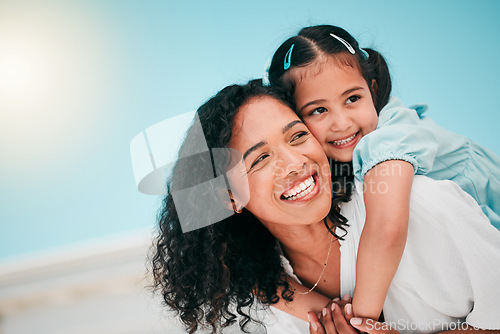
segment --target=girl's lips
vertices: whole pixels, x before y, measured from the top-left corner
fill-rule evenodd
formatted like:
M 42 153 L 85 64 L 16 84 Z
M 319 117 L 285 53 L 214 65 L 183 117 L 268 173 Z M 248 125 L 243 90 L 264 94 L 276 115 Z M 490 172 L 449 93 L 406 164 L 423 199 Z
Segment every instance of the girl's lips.
M 327 142 L 333 147 L 337 149 L 341 149 L 348 148 L 356 144 L 359 139 L 360 135 L 360 131 L 358 131 L 358 132 L 350 136 L 340 140 L 331 141 Z
M 280 197 L 280 199 L 289 203 L 299 203 L 306 202 L 310 200 L 316 196 L 320 191 L 320 187 L 318 175 L 319 174 L 315 173 L 314 174 L 302 180 L 299 184 L 309 184 L 309 186 L 297 193 L 296 194 L 292 191 L 295 186 L 284 192 Z M 311 177 L 313 181 L 308 181 Z

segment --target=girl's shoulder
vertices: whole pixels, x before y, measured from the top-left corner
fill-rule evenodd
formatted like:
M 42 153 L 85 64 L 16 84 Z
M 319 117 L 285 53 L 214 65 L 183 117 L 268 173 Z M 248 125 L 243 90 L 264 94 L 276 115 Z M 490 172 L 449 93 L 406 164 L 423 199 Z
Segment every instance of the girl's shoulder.
M 408 108 L 404 106 L 404 105 L 400 99 L 394 96 L 391 96 L 388 102 L 380 112 L 379 117 L 377 129 L 378 128 L 389 125 L 402 124 L 415 124 L 419 122 L 428 108 L 428 106 L 424 104 L 420 104 L 414 105 Z

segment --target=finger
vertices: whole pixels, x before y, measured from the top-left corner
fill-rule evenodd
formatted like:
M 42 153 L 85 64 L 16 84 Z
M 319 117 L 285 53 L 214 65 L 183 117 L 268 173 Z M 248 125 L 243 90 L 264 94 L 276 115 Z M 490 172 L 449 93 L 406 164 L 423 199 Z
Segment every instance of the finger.
M 331 312 L 329 308 L 324 308 L 322 314 L 320 321 L 324 328 L 327 334 L 336 334 L 337 332 L 333 321 Z M 336 304 L 331 304 L 334 305 Z
M 339 303 L 337 302 L 341 300 L 339 298 L 335 298 L 335 299 L 329 301 L 329 302 L 326 306 L 325 304 L 325 308 L 330 309 L 332 304 L 334 303 L 338 303 L 337 304 Z
M 336 303 L 339 305 L 342 312 L 345 317 L 345 315 L 344 310 L 346 305 L 352 302 L 351 296 L 349 294 L 345 294 L 339 302 L 340 303 Z
M 350 318 L 351 320 L 354 316 L 353 313 L 352 304 L 349 303 L 344 306 L 344 316 L 346 320 L 347 323 L 350 323 Z
M 392 329 L 387 323 L 378 322 L 372 319 L 364 318 L 350 318 L 350 322 L 353 327 L 363 332 L 371 334 L 401 334 L 396 330 Z
M 342 334 L 355 334 L 357 333 L 355 329 L 347 322 L 343 315 L 339 306 L 334 304 L 332 306 L 332 312 L 334 324 L 337 331 Z
M 313 313 L 315 312 L 309 312 L 308 311 L 307 316 L 309 323 L 309 330 L 310 334 L 326 334 L 324 330 L 322 325 L 320 323 L 316 314 Z

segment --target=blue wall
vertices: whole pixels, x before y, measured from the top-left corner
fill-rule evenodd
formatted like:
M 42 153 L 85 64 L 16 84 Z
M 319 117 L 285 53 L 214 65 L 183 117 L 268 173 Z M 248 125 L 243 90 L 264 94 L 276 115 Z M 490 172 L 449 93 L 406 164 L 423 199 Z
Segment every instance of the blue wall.
M 359 39 L 361 46 L 375 48 L 385 55 L 392 71 L 395 93 L 408 105 L 424 102 L 430 105 L 429 115 L 448 129 L 464 134 L 500 154 L 498 98 L 500 91 L 500 37 L 500 2 L 496 1 L 380 1 L 237 1 L 45 1 L 3 0 L 0 4 L 0 227 L 0 258 L 38 251 L 83 240 L 139 229 L 152 229 L 159 198 L 138 193 L 134 182 L 129 153 L 129 141 L 143 129 L 168 117 L 193 110 L 224 86 L 262 76 L 266 62 L 280 43 L 304 26 L 324 23 L 342 26 Z

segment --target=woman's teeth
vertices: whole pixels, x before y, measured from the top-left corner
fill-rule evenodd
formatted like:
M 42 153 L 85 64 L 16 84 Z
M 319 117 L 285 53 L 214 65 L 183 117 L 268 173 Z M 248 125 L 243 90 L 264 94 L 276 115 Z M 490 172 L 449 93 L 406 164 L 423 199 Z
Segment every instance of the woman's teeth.
M 330 142 L 334 145 L 342 145 L 347 143 L 351 141 L 356 137 L 357 133 L 354 134 L 348 138 L 342 140 L 334 141 Z
M 298 199 L 303 197 L 310 193 L 314 187 L 315 183 L 314 177 L 310 175 L 310 177 L 301 183 L 295 186 L 291 189 L 283 193 L 282 197 L 286 200 L 290 200 L 290 201 Z

